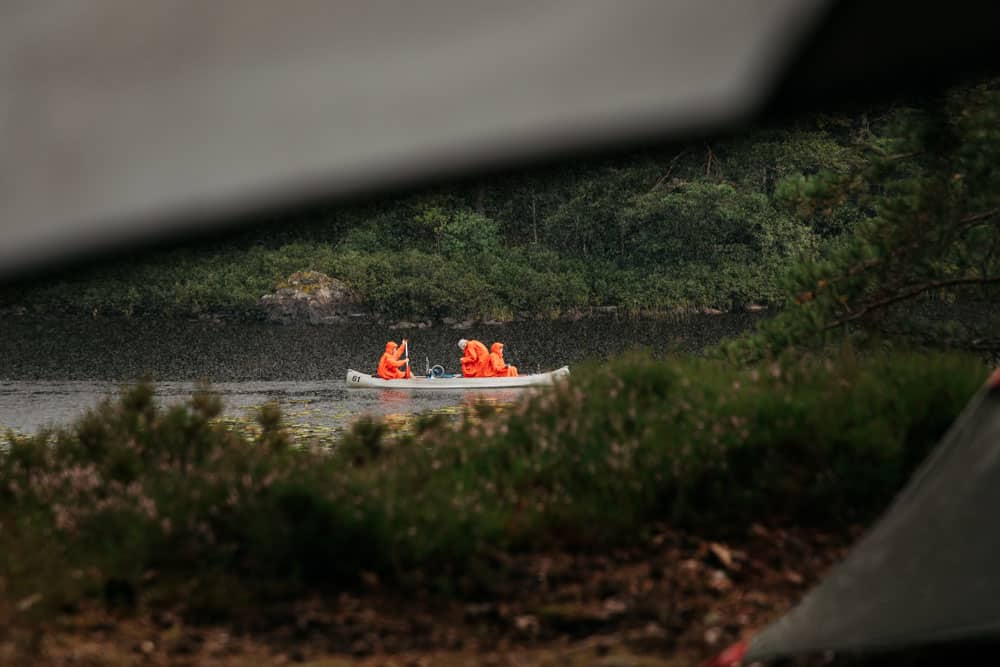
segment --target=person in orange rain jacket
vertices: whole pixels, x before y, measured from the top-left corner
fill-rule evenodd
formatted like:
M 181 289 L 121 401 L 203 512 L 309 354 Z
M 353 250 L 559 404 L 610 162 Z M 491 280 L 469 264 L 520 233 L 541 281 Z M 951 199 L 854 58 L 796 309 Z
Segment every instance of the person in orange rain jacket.
M 499 377 L 514 377 L 518 375 L 517 368 L 512 365 L 507 365 L 503 357 L 503 351 L 504 345 L 499 342 L 494 342 L 491 347 L 490 354 L 490 362 L 489 375 Z
M 458 343 L 459 348 L 463 350 L 464 354 L 461 360 L 462 375 L 465 377 L 486 377 L 488 372 L 490 361 L 489 353 L 484 344 L 477 340 L 472 340 L 460 339 Z
M 385 350 L 378 363 L 377 375 L 381 378 L 389 380 L 394 379 L 412 378 L 407 359 L 399 359 L 406 348 L 398 346 L 394 341 L 388 341 Z M 404 347 L 408 341 L 404 340 Z

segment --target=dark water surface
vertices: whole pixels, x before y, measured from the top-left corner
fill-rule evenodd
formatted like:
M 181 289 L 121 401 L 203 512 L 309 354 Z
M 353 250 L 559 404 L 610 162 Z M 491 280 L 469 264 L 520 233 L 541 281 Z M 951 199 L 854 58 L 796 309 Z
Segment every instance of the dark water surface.
M 363 323 L 336 325 L 283 325 L 181 320 L 101 319 L 46 320 L 14 317 L 0 321 L 0 426 L 31 433 L 46 425 L 64 424 L 125 383 L 149 374 L 155 382 L 162 400 L 168 404 L 186 399 L 198 380 L 206 380 L 222 395 L 228 415 L 241 416 L 269 400 L 279 401 L 289 422 L 316 429 L 339 431 L 360 413 L 403 414 L 460 405 L 481 392 L 427 394 L 372 390 L 346 390 L 344 379 L 348 368 L 372 373 L 386 341 L 410 338 L 414 370 L 422 370 L 426 361 L 456 372 L 461 354 L 455 343 L 460 338 L 478 338 L 488 346 L 497 339 L 505 343 L 505 357 L 527 374 L 593 359 L 603 359 L 641 345 L 659 354 L 697 351 L 750 328 L 760 315 L 692 316 L 671 321 L 584 320 L 579 322 L 524 322 L 459 330 L 444 326 L 400 331 Z M 500 401 L 516 400 L 518 390 L 508 390 L 479 397 Z

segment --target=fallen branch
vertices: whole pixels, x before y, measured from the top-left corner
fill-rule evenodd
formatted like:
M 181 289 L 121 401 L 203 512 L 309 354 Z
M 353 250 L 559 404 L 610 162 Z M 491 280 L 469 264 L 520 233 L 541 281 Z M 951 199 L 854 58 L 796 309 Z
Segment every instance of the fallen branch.
M 887 161 L 898 161 L 907 159 L 918 156 L 924 154 L 925 151 L 921 150 L 907 153 L 896 154 L 892 155 L 888 155 L 883 158 Z
M 689 153 L 691 149 L 685 149 L 679 153 L 670 161 L 667 172 L 657 180 L 649 191 L 651 193 L 661 186 L 670 176 L 674 167 L 679 159 Z

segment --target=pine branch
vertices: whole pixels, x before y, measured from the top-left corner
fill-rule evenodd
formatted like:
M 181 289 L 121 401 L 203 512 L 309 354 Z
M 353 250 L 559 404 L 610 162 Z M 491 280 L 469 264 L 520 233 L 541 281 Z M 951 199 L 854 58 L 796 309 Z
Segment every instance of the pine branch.
M 834 279 L 831 282 L 855 276 L 883 264 L 888 260 L 897 258 L 923 245 L 924 239 L 921 238 L 890 251 L 887 255 L 862 262 L 852 267 L 848 271 Z M 962 233 L 979 223 L 987 221 L 1000 215 L 1000 208 L 995 208 L 985 212 L 968 216 L 958 221 L 957 232 Z
M 1000 215 L 1000 207 L 981 213 L 966 217 L 959 221 L 961 230 L 970 226 L 974 226 L 976 223 L 983 222 Z
M 822 330 L 829 330 L 861 318 L 874 311 L 882 309 L 890 305 L 915 297 L 932 290 L 942 288 L 969 285 L 983 285 L 1000 283 L 1000 276 L 984 278 L 965 278 L 934 281 L 920 285 L 904 292 L 878 300 L 866 305 L 852 314 L 825 325 Z

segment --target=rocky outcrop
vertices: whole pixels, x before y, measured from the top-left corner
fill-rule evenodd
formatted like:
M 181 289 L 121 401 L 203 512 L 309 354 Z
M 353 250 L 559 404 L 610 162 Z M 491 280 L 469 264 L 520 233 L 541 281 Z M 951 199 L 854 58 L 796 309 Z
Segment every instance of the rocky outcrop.
M 354 317 L 363 317 L 368 314 L 361 296 L 341 281 L 316 271 L 301 271 L 293 274 L 279 284 L 275 292 L 261 297 L 260 304 L 270 321 L 285 323 L 296 321 L 306 321 L 316 324 L 344 322 Z

